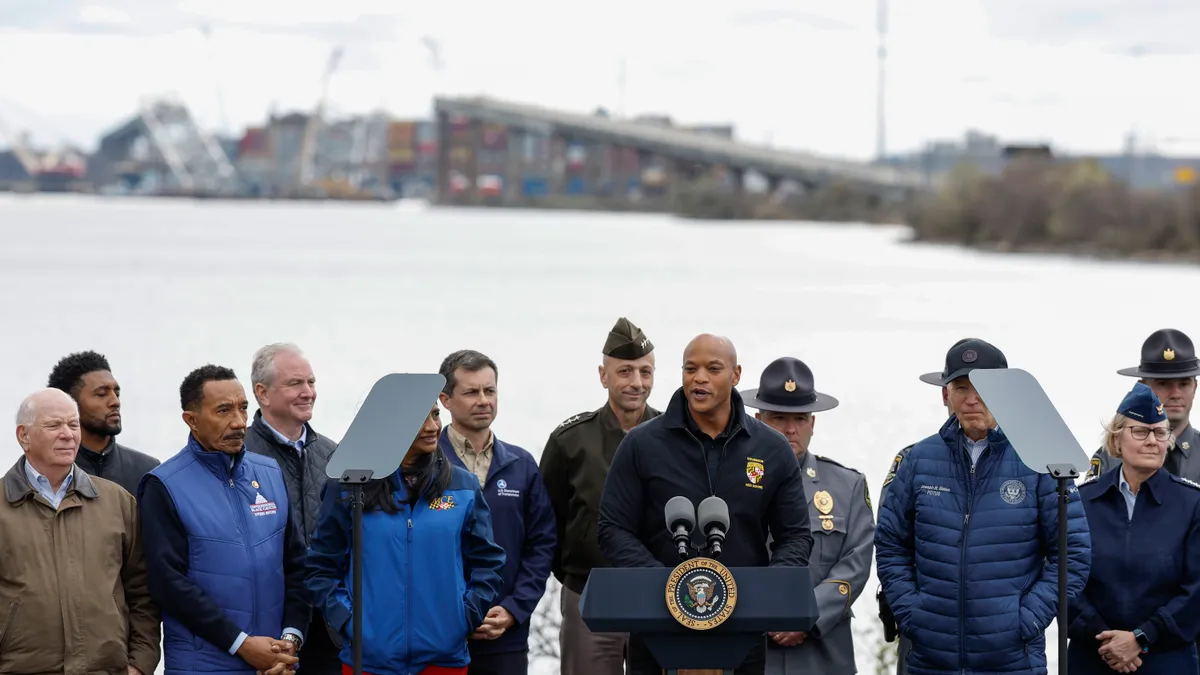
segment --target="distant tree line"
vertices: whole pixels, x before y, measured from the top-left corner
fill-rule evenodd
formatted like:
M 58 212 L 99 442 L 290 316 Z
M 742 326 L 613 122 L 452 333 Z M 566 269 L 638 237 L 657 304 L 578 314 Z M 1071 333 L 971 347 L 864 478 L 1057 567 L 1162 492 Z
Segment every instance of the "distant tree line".
M 919 240 L 1014 251 L 1063 251 L 1106 257 L 1200 260 L 1200 185 L 1180 185 L 1172 189 L 1136 190 L 1089 160 L 1058 162 L 1037 158 L 1024 158 L 1013 161 L 998 175 L 988 175 L 969 163 L 956 166 L 938 192 L 921 196 L 906 207 L 905 219 Z

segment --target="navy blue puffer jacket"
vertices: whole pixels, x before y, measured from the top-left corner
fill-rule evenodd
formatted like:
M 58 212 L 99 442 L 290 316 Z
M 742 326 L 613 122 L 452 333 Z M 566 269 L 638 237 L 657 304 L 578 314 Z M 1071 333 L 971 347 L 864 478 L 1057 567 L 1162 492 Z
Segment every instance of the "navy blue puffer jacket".
M 938 433 L 917 443 L 898 467 L 881 506 L 875 539 L 878 573 L 885 594 L 902 632 L 913 641 L 907 667 L 910 675 L 1007 673 L 1023 675 L 1046 674 L 1045 631 L 1057 613 L 1057 485 L 1053 478 L 1035 472 L 1023 464 L 1001 430 L 988 432 L 988 445 L 973 468 L 966 439 L 956 418 L 951 417 Z M 1090 534 L 1078 492 L 1072 485 L 1068 497 L 1068 594 L 1073 597 L 1081 592 L 1090 572 Z

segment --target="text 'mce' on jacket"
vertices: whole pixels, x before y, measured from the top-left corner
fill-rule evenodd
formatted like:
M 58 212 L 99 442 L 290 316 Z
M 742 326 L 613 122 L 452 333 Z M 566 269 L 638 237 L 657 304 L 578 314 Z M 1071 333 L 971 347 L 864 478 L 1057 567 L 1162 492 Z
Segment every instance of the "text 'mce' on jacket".
M 1029 674 L 1046 672 L 1045 630 L 1056 617 L 1058 587 L 1057 525 L 1058 515 L 1056 480 L 1025 467 L 1001 430 L 988 431 L 988 445 L 973 468 L 962 427 L 952 416 L 936 434 L 916 443 L 900 464 L 881 507 L 876 533 L 876 556 L 879 579 L 901 631 L 913 640 L 907 670 L 914 675 L 930 675 L 961 671 Z M 1088 525 L 1077 489 L 1072 485 L 1068 497 L 1068 595 L 1081 594 L 1092 561 Z
M 454 472 L 442 497 L 429 500 L 428 487 L 411 508 L 399 470 L 387 478 L 400 513 L 390 514 L 377 509 L 363 514 L 363 670 L 378 675 L 407 675 L 421 671 L 425 666 L 460 667 L 469 664 L 468 635 L 478 628 L 499 594 L 506 553 L 493 541 L 491 513 L 475 476 L 464 469 L 444 463 L 435 470 Z M 352 520 L 348 492 L 332 479 L 326 484 L 317 527 L 308 553 L 306 581 L 329 626 L 342 634 L 341 661 L 352 664 L 352 591 L 351 566 Z

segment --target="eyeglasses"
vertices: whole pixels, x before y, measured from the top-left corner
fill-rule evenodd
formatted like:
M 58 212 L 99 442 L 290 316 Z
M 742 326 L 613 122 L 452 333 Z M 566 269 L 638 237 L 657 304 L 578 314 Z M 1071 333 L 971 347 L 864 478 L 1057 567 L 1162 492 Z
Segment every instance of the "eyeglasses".
M 1166 441 L 1170 434 L 1170 430 L 1165 427 L 1129 426 L 1128 428 L 1132 437 L 1136 440 L 1145 440 L 1152 431 L 1157 441 Z

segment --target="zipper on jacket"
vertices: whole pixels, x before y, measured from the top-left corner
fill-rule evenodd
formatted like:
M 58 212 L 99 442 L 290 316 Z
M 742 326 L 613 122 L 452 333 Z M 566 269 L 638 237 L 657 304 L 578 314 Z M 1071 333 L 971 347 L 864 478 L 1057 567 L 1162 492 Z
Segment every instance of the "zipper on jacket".
M 235 480 L 232 476 L 234 470 L 230 469 L 231 476 L 228 483 L 230 488 L 235 510 L 239 515 L 239 521 L 241 525 L 243 543 L 246 548 L 246 552 L 250 561 L 251 581 L 251 615 L 252 619 L 251 630 L 255 629 L 253 618 L 257 616 L 258 587 L 254 552 L 249 531 L 249 522 L 240 502 L 240 498 L 236 487 Z
M 413 531 L 413 518 L 415 514 L 415 505 L 410 505 L 407 521 L 406 572 L 405 601 L 406 623 L 406 648 L 404 661 L 406 672 L 411 659 L 411 636 L 413 628 L 411 605 L 412 581 L 412 563 Z M 416 503 L 420 503 L 419 497 Z
M 966 622 L 965 618 L 967 585 L 966 580 L 968 542 L 969 532 L 969 522 L 974 499 L 974 490 L 976 470 L 976 463 L 972 461 L 967 481 L 967 493 L 965 503 L 964 523 L 962 541 L 960 548 L 959 617 L 960 657 L 960 663 L 964 670 L 967 662 L 966 641 Z M 969 454 L 960 437 L 960 462 L 965 452 L 967 461 L 971 461 Z

